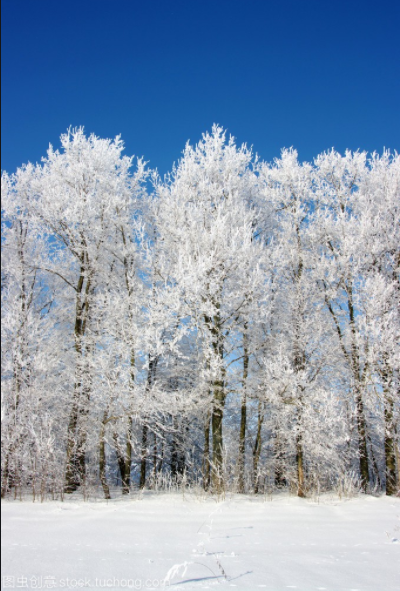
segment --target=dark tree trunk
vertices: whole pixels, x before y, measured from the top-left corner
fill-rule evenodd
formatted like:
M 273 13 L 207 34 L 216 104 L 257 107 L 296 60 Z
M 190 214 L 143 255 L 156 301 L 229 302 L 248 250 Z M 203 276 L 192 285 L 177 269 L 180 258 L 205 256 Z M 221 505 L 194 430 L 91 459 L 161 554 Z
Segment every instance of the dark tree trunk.
M 391 496 L 397 493 L 396 462 L 396 451 L 393 424 L 393 401 L 387 397 L 385 409 L 385 453 L 386 475 L 386 495 Z
M 87 256 L 84 252 L 81 257 L 81 264 L 80 275 L 76 289 L 76 307 L 74 332 L 76 360 L 76 374 L 72 407 L 68 424 L 67 447 L 67 454 L 64 493 L 72 493 L 81 485 L 85 477 L 85 469 L 86 427 L 84 423 L 88 410 L 88 387 L 83 384 L 88 382 L 88 370 L 85 376 L 85 361 L 84 340 L 89 313 L 89 307 L 91 288 L 91 280 L 87 278 L 88 262 Z
M 149 429 L 146 421 L 143 426 L 142 436 L 141 451 L 141 458 L 140 481 L 139 485 L 142 490 L 146 484 L 147 472 L 148 436 Z M 158 356 L 153 356 L 149 354 L 149 365 L 147 379 L 147 392 L 149 392 L 155 383 L 158 360 Z
M 140 484 L 139 482 L 140 490 L 144 488 L 146 484 L 147 458 L 147 448 L 148 430 L 148 425 L 144 423 L 142 432 L 141 455 L 141 459 L 140 480 Z
M 275 486 L 279 488 L 287 486 L 287 482 L 284 476 L 284 469 L 283 465 L 284 461 L 284 453 L 282 449 L 282 444 L 277 435 L 274 440 L 275 456 L 275 475 L 274 479 L 275 483 Z
M 243 338 L 243 378 L 242 383 L 243 391 L 241 407 L 241 417 L 239 437 L 238 471 L 238 492 L 243 494 L 245 491 L 245 467 L 246 445 L 247 414 L 247 380 L 248 376 L 249 360 L 247 338 L 247 326 L 245 324 Z
M 115 432 L 113 437 L 114 441 L 114 445 L 117 457 L 117 461 L 121 477 L 122 489 L 123 494 L 125 495 L 130 493 L 130 463 L 127 459 L 122 452 L 118 438 L 118 434 Z
M 355 321 L 355 314 L 353 300 L 353 289 L 351 280 L 348 280 L 348 299 L 349 315 L 351 334 L 351 358 L 352 366 L 356 387 L 356 401 L 357 419 L 358 437 L 359 459 L 359 465 L 361 480 L 361 484 L 364 492 L 367 492 L 369 481 L 369 463 L 367 443 L 367 433 L 364 406 L 362 394 L 362 375 L 359 351 L 357 345 Z
M 257 430 L 255 442 L 253 449 L 253 479 L 254 493 L 258 495 L 260 482 L 259 481 L 259 462 L 261 454 L 262 444 L 262 428 L 264 420 L 264 411 L 263 406 L 261 401 L 259 401 L 258 410 L 258 415 Z

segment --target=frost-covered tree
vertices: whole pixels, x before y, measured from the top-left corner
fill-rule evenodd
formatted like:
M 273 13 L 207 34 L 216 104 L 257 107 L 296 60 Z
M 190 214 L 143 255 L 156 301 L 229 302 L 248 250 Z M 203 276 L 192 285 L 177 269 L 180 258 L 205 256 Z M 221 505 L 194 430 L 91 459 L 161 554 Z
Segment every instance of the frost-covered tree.
M 72 491 L 82 482 L 85 472 L 85 454 L 87 435 L 87 420 L 91 391 L 92 373 L 89 360 L 96 344 L 92 327 L 95 322 L 93 304 L 96 293 L 103 288 L 111 278 L 107 275 L 109 254 L 115 235 L 115 211 L 124 211 L 131 194 L 129 171 L 132 163 L 131 158 L 122 156 L 123 144 L 119 137 L 112 141 L 99 139 L 93 135 L 87 138 L 81 128 L 61 136 L 62 151 L 49 149 L 47 157 L 36 173 L 35 196 L 31 204 L 33 214 L 42 225 L 43 238 L 51 245 L 48 259 L 42 270 L 61 279 L 65 285 L 65 310 L 69 309 L 69 317 L 64 319 L 74 346 L 73 381 L 73 393 L 67 429 L 68 435 L 65 485 L 66 491 Z
M 161 242 L 173 258 L 172 280 L 178 287 L 187 320 L 194 328 L 202 344 L 203 355 L 202 380 L 208 384 L 210 403 L 205 419 L 205 480 L 207 488 L 211 466 L 213 489 L 220 490 L 223 485 L 223 426 L 224 410 L 229 388 L 229 369 L 238 356 L 238 347 L 243 345 L 237 334 L 243 332 L 246 322 L 245 311 L 255 299 L 260 303 L 264 296 L 261 290 L 264 280 L 261 267 L 262 257 L 260 244 L 254 240 L 254 214 L 248 204 L 257 189 L 257 180 L 252 168 L 252 153 L 244 146 L 238 148 L 231 137 L 227 140 L 222 128 L 215 126 L 210 134 L 206 134 L 195 148 L 187 144 L 182 158 L 165 183 L 158 183 L 156 188 L 159 201 L 158 222 Z M 210 429 L 212 438 L 212 455 L 208 456 Z
M 340 413 L 331 389 L 332 385 L 331 373 L 334 365 L 328 354 L 331 344 L 332 336 L 318 291 L 320 246 L 316 238 L 316 208 L 313 178 L 313 168 L 309 163 L 299 164 L 295 150 L 284 150 L 280 159 L 269 165 L 261 165 L 260 175 L 264 185 L 263 194 L 264 202 L 270 205 L 274 213 L 275 225 L 271 239 L 274 246 L 271 250 L 275 270 L 273 307 L 270 324 L 266 338 L 267 347 L 264 354 L 262 394 L 269 413 L 268 422 L 273 442 L 272 446 L 275 466 L 275 480 L 278 485 L 284 482 L 295 482 L 298 495 L 305 496 L 307 487 L 307 473 L 311 475 L 324 470 L 335 454 L 329 434 L 334 427 L 336 434 L 336 446 L 340 441 Z M 319 419 L 322 413 L 325 419 L 322 423 Z

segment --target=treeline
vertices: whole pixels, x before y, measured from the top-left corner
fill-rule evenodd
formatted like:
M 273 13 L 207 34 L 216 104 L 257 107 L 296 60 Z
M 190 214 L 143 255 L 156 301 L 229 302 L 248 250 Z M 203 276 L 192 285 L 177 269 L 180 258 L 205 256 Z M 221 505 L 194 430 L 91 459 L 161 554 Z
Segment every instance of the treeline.
M 2 497 L 28 489 L 43 498 L 102 484 L 105 497 L 117 483 L 125 494 L 137 488 L 197 485 L 209 491 L 265 492 L 286 486 L 302 497 L 315 490 L 339 490 L 349 486 L 395 494 L 399 491 L 400 392 L 399 388 L 400 286 L 400 160 L 399 155 L 325 152 L 310 163 L 299 163 L 296 150 L 284 150 L 272 164 L 260 162 L 246 146 L 239 146 L 216 125 L 195 147 L 187 145 L 179 162 L 164 179 L 139 160 L 124 156 L 122 139 L 103 140 L 76 128 L 61 137 L 61 150 L 50 149 L 40 165 L 25 165 L 12 174 L 2 174 Z

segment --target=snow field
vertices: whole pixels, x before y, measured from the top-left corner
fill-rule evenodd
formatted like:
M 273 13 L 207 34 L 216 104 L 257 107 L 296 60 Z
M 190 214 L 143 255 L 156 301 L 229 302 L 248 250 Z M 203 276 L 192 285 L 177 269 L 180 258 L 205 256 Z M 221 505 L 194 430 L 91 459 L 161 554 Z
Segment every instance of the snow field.
M 5 501 L 2 505 L 2 588 L 61 588 L 155 589 L 164 587 L 178 590 L 228 588 L 275 591 L 400 591 L 400 500 L 386 497 L 362 497 L 345 501 L 323 496 L 319 503 L 282 495 L 273 496 L 271 500 L 246 496 L 234 496 L 218 503 L 215 499 L 175 495 L 157 495 L 148 493 L 141 497 L 84 503 L 76 500 L 38 504 Z

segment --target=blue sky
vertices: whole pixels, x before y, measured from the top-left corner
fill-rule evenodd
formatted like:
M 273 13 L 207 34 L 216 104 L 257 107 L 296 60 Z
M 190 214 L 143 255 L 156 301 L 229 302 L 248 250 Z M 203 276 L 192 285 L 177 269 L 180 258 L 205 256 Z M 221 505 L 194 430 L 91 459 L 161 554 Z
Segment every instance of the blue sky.
M 400 150 L 400 1 L 260 0 L 34 0 L 2 0 L 2 168 L 11 172 L 22 163 L 41 160 L 50 142 L 57 147 L 59 135 L 70 126 L 80 126 L 103 137 L 113 137 L 120 133 L 126 143 L 126 153 L 143 156 L 164 174 L 178 158 L 188 138 L 194 143 L 216 122 L 222 125 L 241 142 L 248 142 L 266 161 L 280 155 L 280 148 L 294 146 L 304 161 L 331 147 L 382 151 L 383 147 Z

